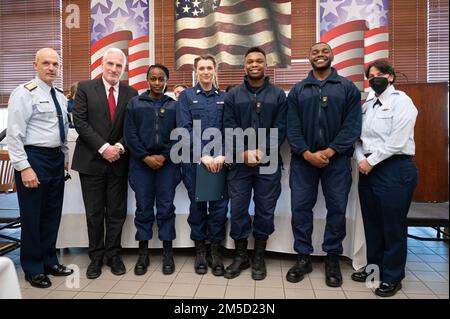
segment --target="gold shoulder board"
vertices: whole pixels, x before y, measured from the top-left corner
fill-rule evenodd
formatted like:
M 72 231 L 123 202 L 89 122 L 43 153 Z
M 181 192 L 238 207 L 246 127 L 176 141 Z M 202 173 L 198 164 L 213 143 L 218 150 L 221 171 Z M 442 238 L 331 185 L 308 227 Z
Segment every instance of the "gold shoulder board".
M 31 81 L 27 83 L 24 86 L 25 88 L 31 92 L 32 91 L 37 88 L 37 84 L 35 84 L 35 83 Z

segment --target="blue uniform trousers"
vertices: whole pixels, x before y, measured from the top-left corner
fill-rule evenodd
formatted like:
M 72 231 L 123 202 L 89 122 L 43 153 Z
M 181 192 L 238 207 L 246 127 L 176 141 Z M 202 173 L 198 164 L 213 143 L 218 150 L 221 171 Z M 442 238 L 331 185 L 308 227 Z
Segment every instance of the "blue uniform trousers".
M 183 170 L 185 181 L 185 185 L 187 189 L 190 202 L 188 221 L 191 229 L 191 233 L 190 238 L 195 241 L 207 240 L 212 241 L 219 241 L 224 240 L 228 209 L 228 197 L 217 201 L 199 202 L 195 202 L 196 176 L 196 172 L 198 164 L 194 163 L 183 163 Z
M 54 149 L 50 149 L 26 146 L 25 148 L 28 158 L 29 163 L 36 174 L 40 183 L 37 188 L 26 188 L 23 184 L 20 171 L 15 171 L 15 177 L 21 220 L 21 251 L 20 256 L 21 264 L 25 274 L 31 276 L 44 273 L 44 266 L 51 266 L 59 264 L 56 254 L 56 241 L 61 218 L 64 190 L 64 155 L 59 148 Z
M 399 283 L 405 276 L 405 267 L 407 255 L 407 216 L 415 187 L 417 183 L 417 168 L 411 157 L 399 155 L 391 157 L 377 164 L 368 175 L 360 174 L 358 187 L 364 225 L 367 249 L 367 263 L 378 265 L 382 281 L 389 283 Z
M 138 241 L 143 241 L 152 239 L 153 233 L 153 224 L 155 219 L 154 208 L 156 198 L 156 216 L 158 228 L 158 238 L 162 241 L 170 241 L 176 238 L 175 223 L 175 208 L 174 204 L 175 190 L 180 180 L 180 174 L 179 165 L 174 164 L 170 160 L 166 160 L 162 168 L 158 170 L 153 170 L 142 161 L 132 156 L 131 155 L 129 165 L 129 181 L 131 188 L 135 191 L 136 205 L 135 217 L 134 222 L 137 230 L 134 238 Z
M 325 199 L 327 211 L 326 224 L 322 249 L 328 253 L 342 254 L 343 250 L 342 246 L 342 242 L 346 234 L 346 208 L 352 179 L 350 159 L 348 156 L 335 154 L 330 160 L 329 164 L 322 168 L 317 168 L 302 158 L 293 156 L 291 162 L 290 172 L 291 206 L 292 214 L 291 221 L 294 237 L 294 250 L 299 254 L 309 254 L 313 253 L 313 248 L 311 236 L 313 231 L 313 208 L 316 204 L 318 191 L 319 179 L 321 182 L 322 188 Z
M 253 235 L 255 239 L 262 240 L 267 240 L 269 236 L 274 232 L 274 214 L 277 201 L 281 193 L 281 167 L 279 166 L 276 172 L 272 174 L 259 174 L 260 167 L 249 167 L 244 164 L 237 164 L 228 174 L 227 180 L 231 206 L 231 227 L 230 236 L 235 240 L 243 240 L 248 238 L 253 229 Z M 249 211 L 252 190 L 253 188 L 253 198 L 255 206 L 253 226 Z

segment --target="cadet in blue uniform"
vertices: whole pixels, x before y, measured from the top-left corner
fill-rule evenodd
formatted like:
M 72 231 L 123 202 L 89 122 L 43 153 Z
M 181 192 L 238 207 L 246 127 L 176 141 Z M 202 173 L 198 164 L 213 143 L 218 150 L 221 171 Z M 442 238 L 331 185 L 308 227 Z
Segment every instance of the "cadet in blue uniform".
M 175 102 L 171 97 L 164 95 L 169 77 L 169 70 L 163 65 L 156 64 L 149 67 L 147 73 L 147 79 L 150 89 L 138 96 L 132 98 L 127 105 L 124 126 L 124 140 L 130 151 L 129 174 L 130 185 L 135 192 L 136 202 L 135 225 L 137 230 L 135 238 L 139 241 L 139 257 L 134 269 L 136 276 L 145 274 L 150 263 L 148 253 L 148 242 L 153 236 L 152 228 L 154 221 L 154 206 L 156 198 L 156 215 L 159 232 L 159 238 L 163 243 L 163 253 L 162 272 L 169 275 L 175 271 L 175 266 L 173 258 L 172 243 L 176 236 L 175 227 L 175 207 L 173 203 L 176 187 L 180 180 L 179 165 L 174 164 L 170 158 L 170 149 L 174 142 L 170 140 L 170 132 L 176 128 L 176 119 Z
M 257 137 L 259 128 L 266 129 L 266 145 L 259 145 L 252 149 L 251 144 L 244 140 L 244 148 L 242 154 L 235 154 L 237 162 L 228 173 L 228 188 L 231 204 L 231 231 L 230 236 L 235 240 L 235 254 L 233 263 L 226 268 L 225 277 L 229 279 L 234 278 L 240 275 L 241 270 L 248 268 L 250 264 L 247 252 L 248 238 L 252 232 L 255 239 L 255 246 L 252 267 L 252 279 L 261 280 L 265 278 L 267 273 L 264 258 L 264 254 L 268 237 L 274 232 L 274 213 L 276 204 L 281 192 L 281 157 L 276 158 L 274 173 L 264 173 L 261 166 L 265 164 L 263 158 L 270 151 L 278 151 L 286 135 L 286 96 L 283 90 L 271 84 L 265 75 L 266 65 L 266 54 L 261 48 L 255 47 L 246 51 L 244 65 L 246 75 L 242 84 L 233 88 L 227 93 L 225 101 L 224 122 L 225 128 L 253 129 Z M 248 212 L 252 191 L 255 207 L 253 223 Z M 277 141 L 272 141 L 270 129 L 277 129 L 278 137 Z M 241 153 L 236 144 L 235 153 Z M 227 150 L 231 141 L 227 138 Z
M 407 253 L 407 216 L 415 187 L 417 183 L 417 168 L 412 158 L 415 153 L 414 132 L 415 123 L 418 112 L 412 101 L 404 92 L 396 90 L 393 85 L 396 77 L 394 68 L 386 61 L 376 61 L 368 65 L 366 76 L 373 91 L 368 98 L 363 106 L 363 122 L 360 140 L 356 144 L 354 156 L 358 162 L 359 176 L 359 194 L 364 224 L 367 248 L 367 259 L 368 265 L 378 265 L 382 282 L 375 292 L 378 296 L 385 297 L 393 296 L 401 287 L 401 281 L 405 276 L 405 268 Z M 351 275 L 353 280 L 364 282 L 369 274 L 364 269 Z
M 293 86 L 288 97 L 288 106 L 287 135 L 291 150 L 290 184 L 291 190 L 292 226 L 294 237 L 294 249 L 298 254 L 297 262 L 288 272 L 286 276 L 288 281 L 295 282 L 302 280 L 304 274 L 312 271 L 310 256 L 313 251 L 311 236 L 313 231 L 313 208 L 317 201 L 318 185 L 320 179 L 326 203 L 327 211 L 325 232 L 322 248 L 327 254 L 325 262 L 326 285 L 337 288 L 343 283 L 339 263 L 339 256 L 343 251 L 342 243 L 346 234 L 346 208 L 352 180 L 350 159 L 353 153 L 353 145 L 360 135 L 361 129 L 361 121 L 360 92 L 353 83 L 338 74 L 331 66 L 333 55 L 331 48 L 327 43 L 318 42 L 311 47 L 309 59 L 313 69 L 305 79 Z
M 191 163 L 183 163 L 182 167 L 186 186 L 191 203 L 188 221 L 191 228 L 191 239 L 195 241 L 196 255 L 194 268 L 197 274 L 205 274 L 207 270 L 207 265 L 205 240 L 209 240 L 211 244 L 211 253 L 209 257 L 209 263 L 212 269 L 212 273 L 217 276 L 221 276 L 225 273 L 220 251 L 221 243 L 225 237 L 225 229 L 228 207 L 228 198 L 214 201 L 202 202 L 196 202 L 195 195 L 197 162 L 201 162 L 210 172 L 217 172 L 221 170 L 225 160 L 223 153 L 203 153 L 203 147 L 211 140 L 202 140 L 202 148 L 201 158 L 193 158 Z M 188 88 L 181 92 L 177 105 L 177 126 L 189 130 L 191 138 L 191 151 L 193 144 L 193 120 L 201 120 L 201 134 L 208 128 L 216 128 L 222 131 L 223 127 L 223 113 L 224 93 L 219 91 L 217 83 L 216 68 L 216 61 L 211 55 L 206 55 L 195 58 L 194 67 L 197 83 L 193 88 Z
M 37 73 L 37 77 L 31 81 L 16 88 L 10 96 L 8 107 L 7 142 L 10 158 L 15 171 L 15 175 L 21 218 L 21 265 L 24 271 L 26 280 L 34 287 L 46 288 L 51 286 L 51 282 L 47 275 L 64 276 L 70 275 L 73 271 L 59 264 L 55 248 L 61 216 L 64 190 L 64 171 L 68 166 L 68 149 L 66 139 L 68 127 L 66 100 L 62 91 L 53 87 L 53 83 L 57 76 L 60 65 L 59 55 L 53 49 L 43 48 L 37 52 L 33 65 Z

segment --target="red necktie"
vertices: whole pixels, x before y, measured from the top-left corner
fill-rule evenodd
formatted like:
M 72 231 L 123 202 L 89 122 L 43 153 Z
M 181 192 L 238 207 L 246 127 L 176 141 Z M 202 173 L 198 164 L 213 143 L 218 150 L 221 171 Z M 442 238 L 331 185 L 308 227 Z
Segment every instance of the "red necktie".
M 109 92 L 108 100 L 109 106 L 111 123 L 114 123 L 114 119 L 115 115 L 116 104 L 114 96 L 114 87 L 110 87 Z

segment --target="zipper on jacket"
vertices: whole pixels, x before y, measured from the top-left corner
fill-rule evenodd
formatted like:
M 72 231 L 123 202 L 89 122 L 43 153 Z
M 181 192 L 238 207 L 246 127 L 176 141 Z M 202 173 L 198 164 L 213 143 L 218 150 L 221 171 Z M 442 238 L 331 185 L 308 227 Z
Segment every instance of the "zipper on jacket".
M 319 108 L 318 113 L 319 131 L 319 144 L 320 146 L 323 141 L 323 137 L 322 120 L 322 91 L 320 87 L 319 88 Z
M 158 149 L 159 147 L 159 118 L 158 109 L 155 109 L 155 142 L 155 149 Z

